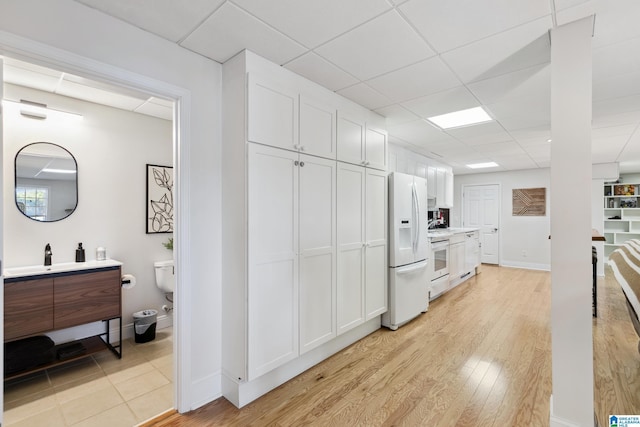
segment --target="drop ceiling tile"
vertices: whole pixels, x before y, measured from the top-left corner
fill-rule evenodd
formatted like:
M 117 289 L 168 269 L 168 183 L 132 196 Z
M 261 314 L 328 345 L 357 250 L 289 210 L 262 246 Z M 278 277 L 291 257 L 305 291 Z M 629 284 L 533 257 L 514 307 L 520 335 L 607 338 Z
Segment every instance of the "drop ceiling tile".
M 455 48 L 526 23 L 551 14 L 549 2 L 544 0 L 515 1 L 511 0 L 450 0 L 446 1 L 434 0 L 412 0 L 399 7 L 402 11 L 438 52 L 445 52 Z
M 527 154 L 534 159 L 542 159 L 549 160 L 551 153 L 551 143 L 547 143 L 543 144 L 535 145 L 525 147 L 524 149 Z
M 550 63 L 550 45 L 548 31 L 552 26 L 552 21 L 549 15 L 526 24 L 442 54 L 442 58 L 465 83 L 486 79 L 541 64 Z
M 367 81 L 367 84 L 386 96 L 394 102 L 400 102 L 439 92 L 448 89 L 459 86 L 461 84 L 457 77 L 452 73 L 439 57 L 433 57 L 420 62 L 375 78 Z
M 572 2 L 576 4 L 569 7 L 560 9 L 557 1 L 555 2 L 557 11 L 556 18 L 557 25 L 562 25 L 590 16 L 596 14 L 596 0 L 591 0 L 589 1 L 584 1 Z
M 278 64 L 283 64 L 302 54 L 306 51 L 304 47 L 232 4 L 227 2 L 205 21 L 179 45 L 194 51 L 221 63 L 226 61 L 242 50 L 248 49 Z
M 422 145 L 428 143 L 439 143 L 451 141 L 455 141 L 453 138 L 423 120 L 418 120 L 411 122 L 399 125 L 388 127 L 389 134 L 408 142 L 418 145 Z
M 593 102 L 593 117 L 625 113 L 640 110 L 640 94 L 632 95 L 614 99 L 598 100 Z
M 633 38 L 640 37 L 640 26 L 637 25 L 637 19 L 630 18 L 640 16 L 640 2 L 633 0 L 617 0 L 597 3 L 595 30 L 593 40 L 593 47 L 598 47 L 614 43 Z
M 524 158 L 520 159 L 515 159 L 505 160 L 501 162 L 497 162 L 506 170 L 517 170 L 534 169 L 538 169 L 538 164 L 533 160 L 529 158 Z
M 384 0 L 353 0 L 347 1 L 339 0 L 307 1 L 295 0 L 233 0 L 233 2 L 247 11 L 308 48 L 313 48 L 377 16 L 391 8 L 390 4 Z
M 541 111 L 537 112 L 533 112 L 522 114 L 518 114 L 502 117 L 498 120 L 504 128 L 510 133 L 520 129 L 528 129 L 528 128 L 544 126 L 550 128 L 551 121 L 549 112 L 544 112 Z
M 476 145 L 501 142 L 512 141 L 512 137 L 501 127 L 499 123 L 494 121 L 476 125 L 446 130 L 445 132 L 453 137 L 470 145 Z
M 63 80 L 57 90 L 56 93 L 61 95 L 105 105 L 130 111 L 134 110 L 145 102 L 145 100 L 115 93 L 98 88 L 84 85 L 66 80 Z
M 375 110 L 375 112 L 385 117 L 387 127 L 409 122 L 414 121 L 419 119 L 419 117 L 410 111 L 404 108 L 400 104 L 395 104 L 386 107 L 380 108 Z
M 486 144 L 474 147 L 477 151 L 486 155 L 497 156 L 522 156 L 526 155 L 525 151 L 515 142 L 501 142 L 497 143 Z
M 226 0 L 138 0 L 134 1 L 126 0 L 76 0 L 82 3 L 155 34 L 174 42 L 178 42 L 198 26 L 201 22 L 221 5 Z
M 531 145 L 536 143 L 532 141 L 536 141 L 545 142 L 551 138 L 550 128 L 547 126 L 539 126 L 541 127 L 522 128 L 514 130 L 509 132 L 511 136 L 519 142 L 523 141 L 532 140 Z
M 549 146 L 550 142 L 550 130 L 548 133 L 549 136 L 529 138 L 520 138 L 516 139 L 516 142 L 527 151 L 532 147 L 536 147 Z
M 631 124 L 627 124 L 616 126 L 612 126 L 596 128 L 592 128 L 592 138 L 595 139 L 605 138 L 617 136 L 631 137 L 638 128 L 638 123 L 633 123 Z
M 507 100 L 519 100 L 525 98 L 537 98 L 542 99 L 546 102 L 550 102 L 550 85 L 551 77 L 549 64 L 542 64 L 505 74 L 466 85 L 470 91 L 484 104 L 489 104 L 500 101 Z
M 618 75 L 607 78 L 593 79 L 593 100 L 601 100 L 617 98 L 621 98 L 630 95 L 640 94 L 640 72 L 636 72 L 626 74 Z
M 403 20 L 394 9 L 315 49 L 315 52 L 349 73 L 362 80 L 366 80 L 371 78 L 406 66 L 420 61 L 435 55 L 432 50 L 407 22 Z
M 627 124 L 640 122 L 640 109 L 636 110 L 622 113 L 612 114 L 594 114 L 592 121 L 592 128 L 595 129 L 605 127 L 622 125 Z
M 287 63 L 284 67 L 333 91 L 336 91 L 353 85 L 359 82 L 359 80 L 312 52 L 309 52 Z
M 592 145 L 592 163 L 603 163 L 614 162 L 619 160 L 627 141 L 621 138 L 616 138 L 603 142 L 594 142 Z
M 593 49 L 593 76 L 594 80 L 611 77 L 624 74 L 640 72 L 640 56 L 629 54 L 631 52 L 636 52 L 640 51 L 640 38 L 636 38 L 609 45 Z
M 338 91 L 337 93 L 371 110 L 390 105 L 391 101 L 383 95 L 368 86 L 364 83 L 360 83 Z
M 413 112 L 423 118 L 432 117 L 438 115 L 475 107 L 480 105 L 477 99 L 473 96 L 469 90 L 462 86 L 456 88 L 450 89 L 434 94 L 401 103 L 402 106 Z
M 5 64 L 3 68 L 4 70 L 4 82 L 11 84 L 37 89 L 48 92 L 53 92 L 56 88 L 61 78 L 61 73 L 45 73 L 23 68 L 8 64 Z
M 554 0 L 555 7 L 557 11 L 585 4 L 591 3 L 591 0 Z

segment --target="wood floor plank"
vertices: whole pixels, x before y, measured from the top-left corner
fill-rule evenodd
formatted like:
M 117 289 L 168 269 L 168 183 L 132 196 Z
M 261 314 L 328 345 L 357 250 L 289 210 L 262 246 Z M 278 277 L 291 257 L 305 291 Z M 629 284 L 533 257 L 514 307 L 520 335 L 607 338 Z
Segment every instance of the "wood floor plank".
M 546 272 L 483 265 L 479 274 L 431 303 L 429 311 L 396 331 L 380 329 L 239 410 L 222 398 L 188 414 L 178 414 L 154 424 L 159 427 L 224 426 L 432 426 L 436 427 L 547 426 L 551 389 L 550 274 Z M 594 361 L 595 409 L 601 426 L 607 425 L 608 414 L 640 414 L 640 356 L 637 350 L 638 339 L 631 325 L 620 289 L 608 274 L 607 279 L 599 282 L 599 317 L 594 320 Z

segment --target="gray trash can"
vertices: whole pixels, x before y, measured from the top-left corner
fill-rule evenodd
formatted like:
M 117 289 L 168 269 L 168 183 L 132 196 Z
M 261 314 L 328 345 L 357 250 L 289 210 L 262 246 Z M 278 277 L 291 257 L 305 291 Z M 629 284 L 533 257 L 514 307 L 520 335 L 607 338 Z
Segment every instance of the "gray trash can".
M 145 343 L 154 340 L 155 336 L 157 320 L 157 310 L 149 309 L 133 313 L 134 322 L 135 342 L 138 343 Z

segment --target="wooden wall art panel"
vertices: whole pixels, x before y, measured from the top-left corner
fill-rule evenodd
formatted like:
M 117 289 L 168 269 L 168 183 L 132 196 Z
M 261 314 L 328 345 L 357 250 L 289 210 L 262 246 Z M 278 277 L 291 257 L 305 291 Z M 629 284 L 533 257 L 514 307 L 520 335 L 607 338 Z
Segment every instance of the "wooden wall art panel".
M 513 198 L 512 216 L 546 216 L 546 188 L 527 188 L 525 189 L 512 189 Z

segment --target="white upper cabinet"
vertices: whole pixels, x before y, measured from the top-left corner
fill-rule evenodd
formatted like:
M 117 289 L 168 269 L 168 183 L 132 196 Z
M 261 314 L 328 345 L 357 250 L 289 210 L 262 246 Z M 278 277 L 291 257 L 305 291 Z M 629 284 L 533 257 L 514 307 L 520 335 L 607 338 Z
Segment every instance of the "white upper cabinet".
M 298 122 L 298 92 L 284 86 L 279 86 L 273 83 L 264 81 L 260 77 L 249 73 L 248 82 L 247 137 L 249 141 L 296 151 L 299 147 Z
M 356 115 L 347 113 L 342 111 L 338 111 L 337 138 L 337 159 L 344 162 L 360 165 L 365 165 L 365 124 L 364 119 Z
M 452 208 L 454 197 L 453 173 L 441 167 L 429 166 L 427 169 L 427 193 L 430 200 L 430 207 L 445 208 Z
M 365 166 L 382 170 L 387 170 L 387 159 L 388 155 L 387 151 L 388 147 L 388 141 L 387 143 L 388 136 L 386 131 L 379 129 L 368 127 L 366 128 L 365 145 Z
M 300 95 L 299 108 L 299 151 L 309 154 L 315 155 L 331 159 L 336 159 L 336 107 L 323 103 L 304 95 Z

